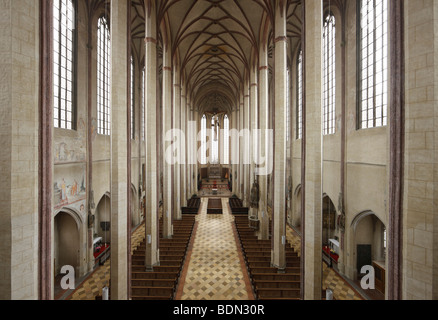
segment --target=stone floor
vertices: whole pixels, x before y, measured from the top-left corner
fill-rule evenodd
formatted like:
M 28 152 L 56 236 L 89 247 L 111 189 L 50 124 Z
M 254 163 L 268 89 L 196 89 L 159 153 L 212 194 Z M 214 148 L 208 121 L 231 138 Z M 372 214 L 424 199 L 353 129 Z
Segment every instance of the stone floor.
M 208 198 L 201 198 L 201 209 L 198 215 L 194 233 L 183 270 L 176 296 L 176 300 L 253 300 L 254 298 L 249 282 L 248 275 L 245 268 L 241 251 L 237 244 L 237 238 L 233 222 L 233 217 L 230 212 L 227 198 L 222 198 L 223 214 L 207 214 Z M 103 287 L 108 285 L 110 274 L 110 261 L 107 261 L 104 266 L 99 267 L 85 279 L 79 287 L 64 299 L 71 300 L 94 300 L 96 295 L 100 295 Z M 327 268 L 324 263 L 323 274 L 323 287 L 332 289 L 337 300 L 365 300 L 360 294 L 332 268 Z M 287 239 L 300 254 L 301 238 L 292 228 L 287 226 Z M 142 225 L 133 232 L 132 241 L 132 251 L 144 238 L 144 225 Z
M 324 262 L 323 265 L 323 290 L 328 288 L 332 290 L 334 298 L 338 300 L 364 300 L 364 297 L 360 294 L 332 268 L 328 268 Z M 286 231 L 286 235 L 287 239 L 291 245 L 298 253 L 300 257 L 301 254 L 301 238 L 293 228 L 287 225 Z
M 233 229 L 233 216 L 229 213 L 228 199 L 222 198 L 223 214 L 207 214 L 207 210 L 208 198 L 203 198 L 201 204 L 200 212 L 197 217 L 198 224 L 193 248 L 188 266 L 181 297 L 175 297 L 179 300 L 249 300 L 252 294 L 251 290 L 246 281 L 243 266 L 240 258 L 236 241 Z

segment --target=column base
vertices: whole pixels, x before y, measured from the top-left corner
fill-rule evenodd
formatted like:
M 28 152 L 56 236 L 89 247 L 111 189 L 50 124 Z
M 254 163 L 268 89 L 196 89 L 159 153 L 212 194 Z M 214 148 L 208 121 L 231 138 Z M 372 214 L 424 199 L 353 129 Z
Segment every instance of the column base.
M 157 263 L 157 264 L 150 266 L 146 266 L 145 268 L 145 272 L 154 272 L 154 267 L 160 266 L 160 262 Z
M 286 268 L 278 268 L 277 273 L 280 274 L 285 274 L 286 272 Z

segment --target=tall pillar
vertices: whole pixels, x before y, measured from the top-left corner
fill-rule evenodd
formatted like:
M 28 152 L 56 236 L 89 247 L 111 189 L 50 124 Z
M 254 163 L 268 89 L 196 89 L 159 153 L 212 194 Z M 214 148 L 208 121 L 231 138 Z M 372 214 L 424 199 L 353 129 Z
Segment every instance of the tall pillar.
M 177 162 L 173 164 L 174 176 L 174 198 L 173 196 L 174 203 L 173 208 L 174 219 L 178 220 L 182 220 L 181 205 L 181 162 L 183 157 L 182 148 L 181 150 L 182 144 L 179 136 L 177 137 L 174 136 L 177 140 L 173 142 L 177 147 L 178 152 L 177 157 Z M 179 71 L 175 63 L 174 65 L 175 69 L 174 71 L 173 88 L 173 129 L 179 131 L 182 129 L 181 124 L 182 120 L 181 107 L 181 93 L 180 76 Z
M 199 117 L 199 113 L 193 106 L 193 120 L 194 118 L 196 128 L 198 129 L 194 135 L 193 140 L 193 144 L 194 148 L 193 153 L 197 154 L 198 147 L 198 143 L 197 134 L 200 122 Z M 198 167 L 199 161 L 198 163 L 197 158 L 193 166 L 192 177 L 192 185 L 193 189 L 192 190 L 192 194 L 198 194 Z
M 286 125 L 287 81 L 287 49 L 288 43 L 286 27 L 286 5 L 284 1 L 276 0 L 275 11 L 275 57 L 275 68 L 274 75 L 275 79 L 274 102 L 274 128 L 275 132 L 274 153 L 274 190 L 273 213 L 273 241 L 272 264 L 280 270 L 286 268 L 285 253 L 285 194 L 286 154 Z
M 156 14 L 156 2 L 153 0 L 149 0 L 145 17 L 145 101 L 145 110 L 144 114 L 145 120 L 145 154 L 146 178 L 145 176 L 146 196 L 145 228 L 146 245 L 145 254 L 145 264 L 147 272 L 153 270 L 154 266 L 159 265 L 158 233 L 157 224 L 159 208 L 158 205 L 158 178 L 157 139 L 158 114 L 157 111 L 157 37 Z
M 438 147 L 438 1 L 425 2 L 420 5 L 412 1 L 389 1 L 390 11 L 390 19 L 400 19 L 389 23 L 388 27 L 392 34 L 390 62 L 391 99 L 388 114 L 390 118 L 389 123 L 393 137 L 390 144 L 391 156 L 391 185 L 389 214 L 391 218 L 388 230 L 388 268 L 394 268 L 387 277 L 388 299 L 400 299 L 400 290 L 403 299 L 422 300 L 438 300 Z M 393 177 L 397 157 L 404 155 L 403 171 Z M 398 209 L 395 202 L 398 198 L 395 193 L 403 191 L 403 207 Z M 403 139 L 404 152 L 397 151 L 394 139 Z M 396 122 L 404 112 L 405 126 L 396 130 Z M 405 64 L 405 74 L 400 74 L 400 67 Z M 400 288 L 397 277 L 404 277 Z M 402 266 L 397 266 L 398 258 L 403 260 Z M 404 24 L 403 30 L 396 30 L 401 27 L 393 24 Z M 402 178 L 403 187 L 396 184 Z M 401 224 L 403 234 L 398 230 Z M 405 101 L 401 100 L 405 91 Z M 403 210 L 402 218 L 398 210 Z M 400 247 L 404 248 L 400 257 Z M 401 122 L 397 126 L 404 126 Z M 390 280 L 398 283 L 389 283 Z M 404 53 L 405 57 L 399 57 Z
M 1 45 L 0 52 L 0 115 L 0 140 L 2 148 L 0 155 L 0 300 L 43 299 L 48 300 L 52 298 L 53 279 L 53 271 L 50 257 L 51 243 L 52 204 L 51 197 L 53 185 L 51 179 L 53 166 L 51 156 L 53 119 L 51 118 L 53 105 L 52 88 L 46 85 L 52 77 L 50 69 L 46 73 L 47 78 L 38 75 L 40 62 L 49 68 L 52 63 L 51 52 L 39 54 L 39 21 L 43 30 L 52 26 L 50 10 L 52 1 L 47 1 L 45 13 L 43 9 L 44 1 L 26 1 L 2 1 L 1 7 L 0 32 Z M 50 33 L 42 35 L 43 47 L 51 48 L 52 39 Z M 39 20 L 40 11 L 48 20 Z M 38 221 L 42 220 L 42 229 L 38 230 Z M 38 94 L 43 100 L 38 104 Z M 40 177 L 38 173 L 39 166 L 42 171 Z M 39 130 L 42 136 L 38 142 Z
M 250 179 L 250 163 L 251 159 L 250 154 L 251 149 L 250 146 L 251 143 L 249 137 L 251 123 L 250 122 L 250 106 L 249 83 L 249 79 L 245 80 L 244 91 L 243 101 L 244 105 L 244 124 L 243 128 L 247 133 L 244 137 L 243 147 L 244 157 L 243 156 L 244 164 L 244 189 L 243 200 L 244 206 L 249 206 L 249 201 Z
M 171 49 L 168 44 L 164 44 L 163 51 L 163 95 L 162 100 L 163 130 L 162 134 L 163 140 L 163 147 L 162 151 L 163 159 L 163 225 L 162 235 L 164 239 L 171 238 L 173 234 L 172 229 L 173 203 L 173 199 L 174 195 L 173 190 L 172 167 L 173 167 L 167 158 L 166 153 L 167 148 L 171 146 L 171 141 L 166 141 L 166 135 L 172 128 L 172 76 Z
M 256 167 L 255 163 L 258 151 L 257 149 L 259 144 L 259 138 L 256 134 L 256 130 L 258 129 L 258 71 L 257 64 L 255 64 L 250 72 L 250 118 L 251 140 L 249 145 L 250 149 L 250 157 L 249 176 L 248 197 L 248 201 L 250 201 L 250 195 L 253 184 L 255 180 L 255 167 Z M 251 215 L 257 216 L 258 212 L 258 208 L 253 208 Z
M 236 154 L 237 148 L 236 140 L 232 138 L 231 134 L 230 137 L 230 144 L 231 148 L 230 157 L 231 170 L 232 182 L 232 190 L 233 194 L 236 194 L 237 176 L 236 174 L 235 174 L 237 170 L 236 169 L 237 166 L 235 162 L 234 163 L 234 158 Z M 236 125 L 237 121 L 237 110 L 234 108 L 232 111 L 230 119 L 231 125 L 230 129 L 234 131 L 238 129 Z
M 322 292 L 322 257 L 321 253 L 322 239 L 322 119 L 322 35 L 322 1 L 305 1 L 304 5 L 305 15 L 305 43 L 303 52 L 304 66 L 304 94 L 305 104 L 303 111 L 305 118 L 303 132 L 303 142 L 305 146 L 305 164 L 304 211 L 304 264 L 305 268 L 304 287 L 304 300 L 320 300 Z
M 268 156 L 270 143 L 267 139 L 266 132 L 269 128 L 269 88 L 268 81 L 269 77 L 268 58 L 268 51 L 267 44 L 265 44 L 260 48 L 259 59 L 259 123 L 261 132 L 259 150 L 260 158 L 264 157 L 265 161 L 264 168 L 268 169 L 271 165 L 267 162 L 271 160 Z M 269 239 L 269 217 L 267 213 L 267 196 L 268 192 L 267 185 L 268 174 L 270 174 L 269 170 L 260 173 L 259 177 L 260 198 L 258 214 L 258 218 L 260 222 L 260 226 L 259 239 L 265 240 Z
M 182 158 L 183 163 L 181 164 L 180 191 L 180 200 L 181 206 L 186 206 L 188 197 L 187 196 L 187 174 L 186 170 L 187 166 L 187 147 L 186 138 L 188 133 L 187 129 L 186 106 L 186 99 L 182 85 L 180 89 L 181 97 L 181 129 L 183 134 L 184 134 L 182 138 L 185 139 L 181 143 L 180 149 L 183 153 Z
M 127 103 L 128 93 L 127 77 L 128 73 L 127 36 L 127 19 L 128 11 L 127 2 L 115 1 L 111 1 L 111 8 L 111 121 L 111 300 L 127 300 L 127 236 L 127 203 L 128 199 L 127 170 L 128 163 L 127 162 L 128 151 L 127 144 L 128 139 L 127 122 Z
M 192 189 L 192 170 L 194 153 L 193 144 L 193 120 L 192 118 L 190 108 L 191 110 L 190 98 L 187 94 L 187 91 L 186 93 L 186 102 L 187 100 L 186 109 L 186 114 L 188 129 L 186 140 L 186 144 L 188 156 L 187 155 L 188 160 L 187 165 L 187 179 L 186 184 L 188 192 L 187 197 L 189 199 L 193 196 Z
M 239 183 L 238 187 L 239 191 L 239 197 L 243 202 L 244 194 L 244 148 L 245 142 L 243 137 L 239 137 L 239 154 L 240 152 L 239 161 Z M 243 132 L 244 128 L 244 111 L 243 94 L 240 99 L 239 120 L 239 132 Z

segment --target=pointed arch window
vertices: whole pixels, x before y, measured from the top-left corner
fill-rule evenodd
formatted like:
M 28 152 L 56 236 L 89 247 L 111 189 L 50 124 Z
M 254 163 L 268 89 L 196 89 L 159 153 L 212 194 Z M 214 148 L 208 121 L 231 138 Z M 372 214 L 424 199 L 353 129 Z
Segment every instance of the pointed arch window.
M 388 0 L 361 0 L 358 10 L 358 28 L 361 34 L 358 38 L 359 80 L 358 89 L 358 128 L 362 129 L 385 126 L 387 125 L 388 81 Z
M 303 135 L 303 53 L 301 48 L 300 50 L 297 59 L 297 124 L 296 133 L 297 139 L 302 139 Z
M 110 124 L 111 124 L 110 113 L 110 36 L 110 32 L 108 22 L 106 18 L 103 16 L 98 19 L 97 46 L 97 106 L 98 134 L 103 135 L 110 135 L 111 131 Z
M 76 111 L 75 106 L 75 37 L 76 30 L 75 2 L 71 0 L 53 0 L 53 45 L 54 49 L 53 62 L 54 125 L 57 128 L 72 130 L 76 129 L 75 122 Z
M 204 114 L 201 120 L 201 165 L 206 165 L 207 163 L 207 159 L 206 155 L 207 149 L 207 119 L 205 114 Z
M 218 155 L 219 143 L 218 138 L 219 128 L 218 123 L 217 116 L 213 116 L 212 118 L 211 125 L 211 147 L 212 155 L 211 153 L 210 163 L 215 164 L 219 163 L 218 162 Z
M 323 135 L 335 134 L 335 108 L 336 102 L 335 98 L 336 88 L 336 72 L 335 67 L 336 63 L 335 44 L 336 35 L 335 22 L 335 18 L 332 14 L 328 14 L 324 20 L 323 35 Z

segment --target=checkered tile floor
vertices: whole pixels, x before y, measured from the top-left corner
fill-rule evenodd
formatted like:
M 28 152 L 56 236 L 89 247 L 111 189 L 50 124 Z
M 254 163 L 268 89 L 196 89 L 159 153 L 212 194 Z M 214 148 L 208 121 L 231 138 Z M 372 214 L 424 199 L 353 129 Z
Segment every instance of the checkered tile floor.
M 66 299 L 71 300 L 95 300 L 96 295 L 101 295 L 103 287 L 108 286 L 110 279 L 110 260 L 107 260 L 104 265 L 97 268 L 73 293 L 71 296 Z M 132 235 L 131 244 L 131 252 L 133 252 L 138 245 L 144 240 L 145 236 L 145 227 L 143 223 L 136 229 Z
M 222 198 L 223 214 L 219 215 L 206 214 L 208 199 L 203 197 L 201 211 L 197 217 L 198 225 L 190 260 L 186 267 L 187 271 L 180 300 L 245 300 L 252 299 L 250 289 L 245 285 L 244 272 L 239 257 L 238 250 L 232 227 L 233 218 L 229 211 L 228 198 Z M 67 299 L 72 300 L 94 300 L 96 296 L 101 294 L 103 287 L 109 285 L 110 271 L 110 262 L 109 260 L 102 266 L 97 268 Z M 337 300 L 364 300 L 351 286 L 332 269 L 328 268 L 323 263 L 323 287 L 332 289 Z M 287 226 L 287 239 L 300 255 L 301 239 L 292 228 Z M 142 225 L 132 234 L 132 251 L 144 238 L 144 225 Z
M 323 289 L 330 288 L 333 292 L 335 299 L 340 300 L 364 300 L 364 298 L 351 288 L 351 286 L 341 277 L 332 269 L 327 267 L 325 263 L 323 263 Z M 286 232 L 287 239 L 295 249 L 301 256 L 301 239 L 299 235 L 287 224 Z
M 201 210 L 197 217 L 198 223 L 194 244 L 190 260 L 183 290 L 181 300 L 249 300 L 249 294 L 246 288 L 242 266 L 239 258 L 237 246 L 232 227 L 233 217 L 230 213 L 227 198 L 222 199 L 223 213 L 218 215 L 212 214 L 207 214 L 208 199 L 203 197 L 201 205 Z

